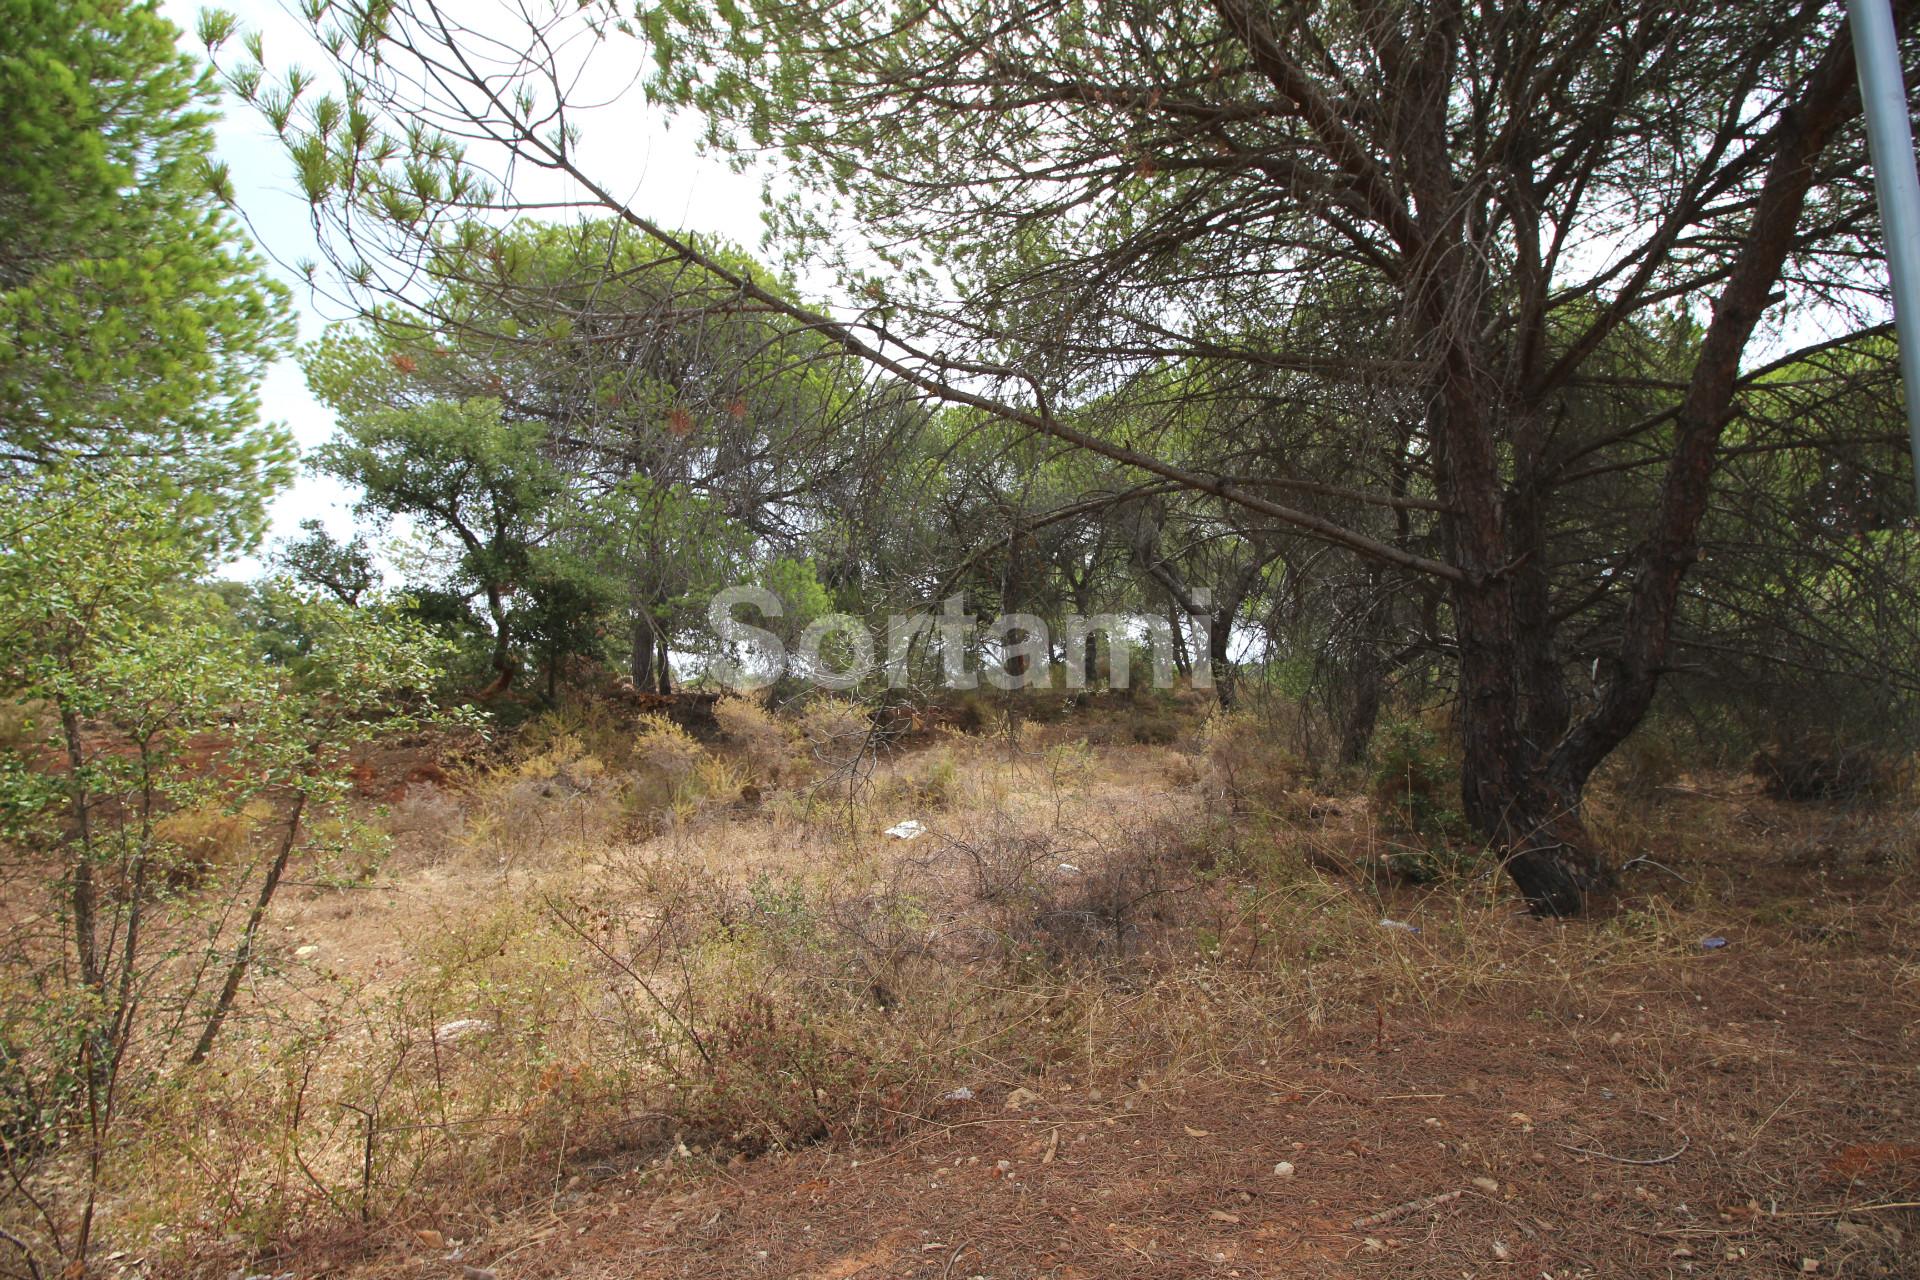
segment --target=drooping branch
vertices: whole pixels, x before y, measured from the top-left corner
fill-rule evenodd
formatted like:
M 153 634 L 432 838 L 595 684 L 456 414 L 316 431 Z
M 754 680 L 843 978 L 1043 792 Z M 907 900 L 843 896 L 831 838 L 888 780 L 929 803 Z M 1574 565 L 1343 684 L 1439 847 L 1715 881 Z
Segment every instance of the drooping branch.
M 1548 777 L 1562 792 L 1576 796 L 1588 775 L 1637 725 L 1651 703 L 1666 662 L 1681 582 L 1698 552 L 1698 533 L 1706 508 L 1722 432 L 1731 415 L 1740 359 L 1778 281 L 1815 176 L 1815 163 L 1837 130 L 1859 109 L 1850 29 L 1844 24 L 1834 34 L 1798 97 L 1776 125 L 1774 149 L 1747 236 L 1717 301 L 1697 355 L 1688 390 L 1677 415 L 1678 437 L 1669 461 L 1651 531 L 1640 552 L 1612 675 L 1593 710 L 1574 725 L 1553 750 L 1547 764 Z M 1913 6 L 1901 5 L 1903 20 Z

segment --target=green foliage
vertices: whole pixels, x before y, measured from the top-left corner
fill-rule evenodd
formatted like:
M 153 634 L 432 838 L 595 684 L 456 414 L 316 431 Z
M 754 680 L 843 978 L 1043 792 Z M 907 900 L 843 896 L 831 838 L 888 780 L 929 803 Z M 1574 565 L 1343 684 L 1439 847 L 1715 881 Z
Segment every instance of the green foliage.
M 259 425 L 258 379 L 291 336 L 284 289 L 271 281 L 217 195 L 225 180 L 212 167 L 211 80 L 173 46 L 178 33 L 149 5 L 122 0 L 10 0 L 0 8 L 0 99 L 8 103 L 8 127 L 0 137 L 0 466 L 19 474 L 65 465 L 89 469 L 140 468 L 143 484 L 175 501 L 175 519 L 226 554 L 252 546 L 264 526 L 264 499 L 291 475 L 291 442 L 283 429 Z
M 1374 797 L 1384 810 L 1413 833 L 1436 839 L 1456 838 L 1464 834 L 1464 821 L 1455 806 L 1459 792 L 1458 761 L 1436 730 L 1418 719 L 1399 719 L 1383 727 L 1375 738 Z
M 0 859 L 38 912 L 0 944 L 0 1125 L 13 1182 L 0 1211 L 34 1205 L 43 1237 L 83 1270 L 101 1172 L 110 1166 L 123 1105 L 148 1085 L 205 1055 L 240 993 L 268 907 L 291 860 L 304 859 L 322 881 L 368 866 L 378 855 L 346 811 L 351 751 L 377 734 L 442 720 L 428 699 L 446 647 L 415 621 L 279 588 L 267 589 L 298 642 L 264 662 L 219 593 L 195 587 L 208 548 L 180 525 L 177 503 L 142 481 L 59 470 L 0 484 L 0 695 L 22 713 L 22 731 L 0 756 Z M 37 1182 L 43 1160 L 71 1148 L 87 1155 L 83 1192 L 52 1194 Z
M 364 536 L 357 535 L 345 543 L 334 540 L 320 520 L 308 519 L 301 523 L 301 536 L 288 542 L 276 556 L 277 565 L 289 576 L 304 586 L 325 591 L 347 605 L 357 605 L 380 581 L 379 571 Z
M 506 678 L 514 670 L 513 646 L 530 635 L 565 652 L 578 645 L 578 634 L 559 625 L 567 610 L 595 597 L 593 588 L 574 562 L 540 553 L 553 534 L 564 477 L 542 453 L 543 427 L 536 422 L 504 420 L 500 400 L 478 398 L 459 402 L 433 400 L 413 407 L 371 407 L 343 414 L 340 435 L 321 449 L 318 465 L 363 488 L 360 510 L 384 516 L 407 515 L 456 548 L 450 576 L 441 586 L 457 599 L 484 598 L 494 633 L 494 670 Z M 315 374 L 316 389 L 327 395 L 328 377 Z M 341 404 L 354 403 L 344 392 L 334 392 Z
M 845 498 L 845 479 L 872 465 L 874 439 L 910 415 L 898 398 L 870 394 L 816 335 L 785 331 L 737 304 L 734 288 L 708 271 L 688 269 L 615 224 L 523 225 L 505 231 L 463 223 L 435 247 L 429 297 L 370 310 L 358 325 L 337 327 L 304 354 L 310 385 L 340 413 L 344 436 L 321 453 L 322 466 L 363 487 L 369 515 L 405 514 L 453 551 L 453 573 L 409 586 L 485 603 L 499 670 L 525 656 L 545 667 L 549 683 L 570 654 L 632 657 L 636 684 L 650 683 L 661 650 L 703 627 L 712 593 L 745 580 L 769 585 L 790 607 L 777 625 L 794 633 L 832 606 L 807 544 L 850 545 L 841 511 L 867 509 Z M 784 293 L 787 287 L 735 250 L 707 245 L 717 260 Z

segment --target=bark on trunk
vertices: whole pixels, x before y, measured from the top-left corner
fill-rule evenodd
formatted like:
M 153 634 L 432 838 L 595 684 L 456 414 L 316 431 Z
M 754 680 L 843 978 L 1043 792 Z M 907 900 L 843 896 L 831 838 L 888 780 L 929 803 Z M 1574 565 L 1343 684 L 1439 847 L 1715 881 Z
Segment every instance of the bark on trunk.
M 78 853 L 71 870 L 70 899 L 77 958 L 83 983 L 92 990 L 101 991 L 104 983 L 98 953 L 90 798 L 86 786 L 86 761 L 79 717 L 64 705 L 60 711 L 68 762 L 68 799 Z
M 1211 618 L 1208 639 L 1208 660 L 1218 702 L 1222 710 L 1230 710 L 1235 706 L 1236 694 L 1233 669 L 1229 657 L 1231 631 L 1236 610 L 1228 609 L 1216 610 Z
M 1579 824 L 1577 791 L 1567 794 L 1552 791 L 1541 771 L 1542 754 L 1525 734 L 1519 673 L 1522 653 L 1510 584 L 1498 579 L 1478 587 L 1458 590 L 1454 600 L 1461 667 L 1459 716 L 1462 744 L 1462 800 L 1465 815 L 1489 841 L 1534 913 L 1558 917 L 1579 913 L 1591 894 L 1609 884 L 1610 874 Z
M 1343 766 L 1356 766 L 1364 761 L 1378 720 L 1383 686 L 1383 663 L 1377 650 L 1371 645 L 1365 645 L 1352 673 L 1353 687 L 1343 719 L 1338 759 Z
M 654 638 L 652 628 L 643 613 L 632 622 L 630 667 L 631 681 L 636 691 L 643 692 L 651 691 L 654 685 Z
M 190 1065 L 200 1064 L 207 1058 L 233 1005 L 250 964 L 261 926 L 283 876 L 297 838 L 307 796 L 304 791 L 296 792 L 280 844 L 268 869 L 256 902 L 250 912 L 213 1010 L 188 1060 Z
M 512 658 L 511 639 L 504 594 L 497 585 L 489 584 L 486 590 L 490 618 L 494 626 L 495 640 L 491 660 L 496 679 L 490 687 L 492 692 L 503 692 L 510 687 L 517 674 L 517 665 Z
M 1168 607 L 1168 619 L 1170 630 L 1172 653 L 1177 671 L 1181 676 L 1190 677 L 1193 669 L 1192 662 L 1186 643 L 1184 630 L 1177 601 L 1170 601 Z

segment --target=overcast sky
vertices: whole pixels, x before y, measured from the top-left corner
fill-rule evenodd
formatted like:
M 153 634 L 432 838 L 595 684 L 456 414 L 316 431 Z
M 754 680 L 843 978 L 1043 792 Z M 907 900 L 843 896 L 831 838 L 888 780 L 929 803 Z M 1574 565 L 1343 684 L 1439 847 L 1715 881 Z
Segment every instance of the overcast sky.
M 734 172 L 724 162 L 702 155 L 697 145 L 698 123 L 690 118 L 671 123 L 628 88 L 640 46 L 618 40 L 594 51 L 584 100 L 607 102 L 582 115 L 584 169 L 618 192 L 631 192 L 632 208 L 671 227 L 721 235 L 752 251 L 760 243 L 760 179 Z M 226 99 L 217 132 L 218 154 L 231 168 L 238 205 L 277 274 L 294 292 L 302 343 L 316 339 L 329 321 L 341 319 L 345 312 L 324 298 L 317 298 L 288 264 L 319 256 L 285 151 L 263 119 L 245 103 Z M 305 25 L 272 0 L 230 0 L 218 6 L 236 14 L 243 29 L 264 32 L 269 66 L 279 71 L 296 62 L 321 74 L 321 88 L 330 82 L 324 52 L 309 39 Z M 334 432 L 333 414 L 309 393 L 296 360 L 275 364 L 263 387 L 264 414 L 291 427 L 304 454 L 312 451 Z M 352 493 L 335 480 L 305 471 L 273 505 L 273 540 L 293 534 L 304 519 L 319 517 L 339 537 L 352 530 Z M 185 34 L 182 46 L 202 54 L 195 32 L 201 5 L 190 0 L 163 0 L 162 9 Z M 223 571 L 229 576 L 248 578 L 259 571 L 258 561 L 242 560 Z M 487 9 L 490 0 L 477 0 L 474 10 Z M 239 53 L 237 37 L 226 49 Z

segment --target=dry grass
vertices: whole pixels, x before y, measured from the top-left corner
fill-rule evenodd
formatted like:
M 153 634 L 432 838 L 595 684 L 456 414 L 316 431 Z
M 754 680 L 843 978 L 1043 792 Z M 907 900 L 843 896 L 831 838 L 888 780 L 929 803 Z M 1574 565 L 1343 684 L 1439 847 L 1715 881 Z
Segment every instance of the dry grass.
M 1272 815 L 1294 813 L 1301 809 L 1301 796 L 1311 779 L 1309 768 L 1292 752 L 1275 739 L 1268 726 L 1253 715 L 1245 712 L 1237 714 L 1216 714 L 1207 720 L 1200 738 L 1205 765 L 1202 779 L 1208 800 L 1233 812 Z
M 790 785 L 802 780 L 806 771 L 800 762 L 798 730 L 790 721 L 777 717 L 756 700 L 744 696 L 730 695 L 719 699 L 714 708 L 715 719 L 728 742 L 737 750 L 755 784 L 767 790 Z
M 1920 1016 L 1914 809 L 1791 806 L 1729 777 L 1649 784 L 1618 776 L 1596 794 L 1590 820 L 1627 868 L 1622 899 L 1592 920 L 1555 926 L 1517 916 L 1497 877 L 1466 863 L 1423 887 L 1386 875 L 1408 836 L 1364 795 L 1331 791 L 1244 718 L 1186 721 L 1173 746 L 1079 732 L 1104 721 L 1004 725 L 990 738 L 943 731 L 910 751 L 876 754 L 854 708 L 818 702 L 797 723 L 727 699 L 716 741 L 588 712 L 533 728 L 508 758 L 407 792 L 387 815 L 400 850 L 373 887 L 290 892 L 277 912 L 275 950 L 217 1067 L 148 1103 L 107 1223 L 157 1275 L 280 1272 L 436 1277 L 472 1263 L 502 1276 L 1203 1275 L 1716 1274 L 1896 1274 L 1907 1210 L 1871 1207 L 1913 1197 L 1920 1089 L 1911 1068 Z M 1463 1196 L 1362 1231 L 1351 1221 L 1453 1189 Z M 883 834 L 908 817 L 927 828 L 913 841 Z

